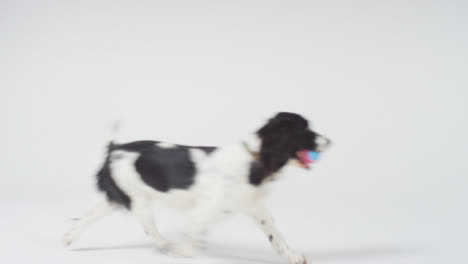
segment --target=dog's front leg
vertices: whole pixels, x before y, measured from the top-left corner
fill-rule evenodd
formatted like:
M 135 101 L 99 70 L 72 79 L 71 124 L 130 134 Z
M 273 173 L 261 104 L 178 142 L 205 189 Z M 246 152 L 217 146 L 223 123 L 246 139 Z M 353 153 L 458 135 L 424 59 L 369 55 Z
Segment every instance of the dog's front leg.
M 271 214 L 267 208 L 261 203 L 257 203 L 248 211 L 248 215 L 251 216 L 265 234 L 269 240 L 276 252 L 287 259 L 290 264 L 307 264 L 307 261 L 303 254 L 298 254 L 289 248 L 285 240 L 275 225 Z

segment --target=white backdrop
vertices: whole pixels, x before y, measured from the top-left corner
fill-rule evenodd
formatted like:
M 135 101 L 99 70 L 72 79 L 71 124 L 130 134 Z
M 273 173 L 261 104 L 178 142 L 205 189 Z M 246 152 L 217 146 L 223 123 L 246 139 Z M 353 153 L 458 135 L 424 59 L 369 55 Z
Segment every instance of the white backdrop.
M 151 139 L 188 144 L 222 145 L 234 142 L 257 129 L 265 120 L 278 111 L 298 112 L 311 120 L 314 128 L 334 140 L 334 146 L 312 173 L 288 168 L 286 180 L 273 185 L 270 203 L 279 225 L 294 248 L 305 253 L 315 263 L 461 263 L 468 260 L 463 251 L 468 246 L 467 213 L 467 134 L 468 6 L 466 1 L 128 1 L 2 1 L 0 5 L 0 115 L 2 123 L 0 203 L 3 209 L 0 219 L 2 263 L 42 262 L 73 263 L 90 262 L 191 263 L 195 261 L 170 260 L 151 248 L 149 241 L 131 217 L 121 213 L 105 219 L 88 230 L 71 250 L 60 246 L 60 239 L 71 218 L 79 216 L 91 200 L 93 176 L 100 162 L 111 120 L 122 120 L 121 140 Z M 284 263 L 272 251 L 263 235 L 243 217 L 218 225 L 211 234 L 208 255 L 201 263 Z M 177 234 L 175 215 L 161 213 L 160 225 L 163 233 Z

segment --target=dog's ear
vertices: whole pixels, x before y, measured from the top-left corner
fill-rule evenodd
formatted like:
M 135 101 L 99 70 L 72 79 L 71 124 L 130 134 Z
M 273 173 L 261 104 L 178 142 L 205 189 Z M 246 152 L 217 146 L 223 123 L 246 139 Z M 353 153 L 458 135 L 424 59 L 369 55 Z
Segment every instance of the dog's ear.
M 275 172 L 285 165 L 294 154 L 294 144 L 293 131 L 296 124 L 289 116 L 282 113 L 280 113 L 273 118 L 263 127 L 257 131 L 257 134 L 260 138 L 262 142 L 260 152 L 260 162 L 264 170 L 265 170 L 270 174 Z

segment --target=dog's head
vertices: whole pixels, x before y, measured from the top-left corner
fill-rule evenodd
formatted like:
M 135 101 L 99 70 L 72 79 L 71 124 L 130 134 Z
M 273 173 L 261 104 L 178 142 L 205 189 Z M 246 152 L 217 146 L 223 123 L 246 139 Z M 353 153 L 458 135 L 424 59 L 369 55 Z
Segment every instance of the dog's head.
M 309 164 L 299 156 L 299 151 L 307 150 L 321 152 L 325 151 L 330 145 L 331 141 L 325 137 L 311 130 L 307 120 L 298 114 L 285 112 L 281 112 L 269 120 L 267 124 L 257 131 L 257 134 L 261 140 L 261 146 L 259 154 L 260 161 L 264 169 L 270 173 L 274 173 L 289 162 L 294 161 L 305 169 L 309 169 Z

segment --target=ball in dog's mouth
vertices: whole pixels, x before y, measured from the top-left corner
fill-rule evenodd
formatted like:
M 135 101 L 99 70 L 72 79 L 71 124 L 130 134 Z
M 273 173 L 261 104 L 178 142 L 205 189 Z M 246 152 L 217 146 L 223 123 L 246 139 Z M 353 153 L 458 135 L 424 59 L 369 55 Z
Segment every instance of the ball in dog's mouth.
M 320 157 L 320 153 L 316 151 L 308 150 L 301 150 L 296 153 L 298 159 L 301 166 L 302 167 L 305 169 L 310 169 L 310 164 L 312 164 L 318 161 Z

